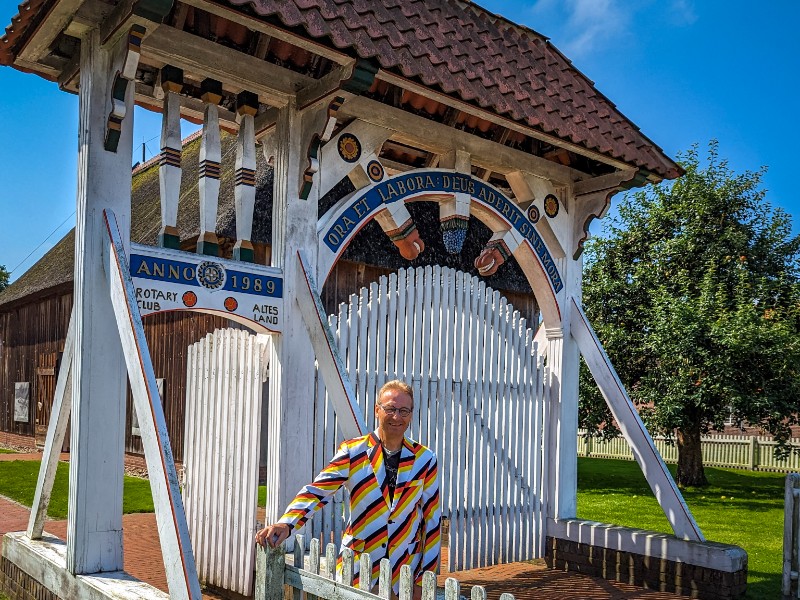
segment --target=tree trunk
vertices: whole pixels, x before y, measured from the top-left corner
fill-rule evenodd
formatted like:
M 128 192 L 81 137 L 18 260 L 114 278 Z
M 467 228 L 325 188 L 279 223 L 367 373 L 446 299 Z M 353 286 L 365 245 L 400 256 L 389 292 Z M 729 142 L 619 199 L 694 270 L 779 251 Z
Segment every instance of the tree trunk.
M 699 426 L 677 431 L 678 458 L 677 477 L 677 483 L 679 487 L 694 486 L 707 486 L 708 482 L 705 476 L 702 458 L 701 445 L 701 431 Z

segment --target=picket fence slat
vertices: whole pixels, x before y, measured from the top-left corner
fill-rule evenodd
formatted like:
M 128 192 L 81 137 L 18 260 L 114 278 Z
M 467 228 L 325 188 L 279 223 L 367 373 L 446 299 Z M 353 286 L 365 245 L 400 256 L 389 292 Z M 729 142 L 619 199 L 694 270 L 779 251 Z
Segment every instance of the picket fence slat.
M 449 520 L 449 569 L 456 570 L 489 566 L 502 561 L 542 558 L 544 549 L 542 462 L 546 393 L 543 361 L 537 350 L 532 329 L 507 300 L 475 276 L 440 266 L 399 270 L 351 296 L 328 321 L 356 393 L 358 402 L 370 427 L 375 424 L 374 407 L 377 392 L 388 379 L 402 378 L 412 385 L 415 395 L 415 413 L 409 435 L 435 450 L 439 459 L 443 517 Z M 342 440 L 321 380 L 317 392 L 314 462 L 315 472 L 323 468 Z M 349 505 L 346 491 L 341 490 L 306 526 L 307 534 L 339 544 Z
M 266 373 L 266 350 L 270 342 L 242 330 L 216 330 L 188 348 L 187 393 L 184 458 L 185 477 L 183 496 L 193 551 L 200 579 L 218 587 L 244 594 L 252 594 L 255 551 L 252 544 L 256 521 L 262 394 Z
M 327 574 L 320 574 L 315 565 L 319 565 L 319 544 L 311 544 L 310 556 L 303 555 L 304 540 L 302 535 L 296 535 L 293 556 L 289 560 L 284 554 L 284 546 L 274 549 L 258 547 L 256 559 L 256 586 L 254 600 L 278 600 L 284 597 L 283 585 L 289 586 L 293 598 L 302 597 L 304 593 L 308 598 L 322 600 L 389 600 L 392 593 L 392 572 L 388 559 L 381 559 L 379 570 L 379 582 L 376 596 L 374 588 L 370 588 L 370 577 L 365 584 L 362 578 L 356 588 L 352 584 L 353 551 L 347 548 L 343 548 L 344 565 L 341 577 L 333 576 L 331 568 L 337 548 L 331 543 L 327 548 L 329 566 Z M 411 600 L 414 595 L 414 580 L 410 565 L 403 565 L 400 571 L 398 600 Z M 421 589 L 421 600 L 434 600 L 441 597 L 437 590 L 437 579 L 434 572 L 428 570 L 422 574 Z M 462 600 L 459 581 L 449 576 L 445 582 L 443 596 L 445 600 Z M 483 585 L 472 586 L 469 600 L 487 600 L 487 594 Z M 371 572 L 371 561 L 367 553 L 359 556 L 362 572 Z M 512 594 L 501 593 L 501 600 L 516 600 Z

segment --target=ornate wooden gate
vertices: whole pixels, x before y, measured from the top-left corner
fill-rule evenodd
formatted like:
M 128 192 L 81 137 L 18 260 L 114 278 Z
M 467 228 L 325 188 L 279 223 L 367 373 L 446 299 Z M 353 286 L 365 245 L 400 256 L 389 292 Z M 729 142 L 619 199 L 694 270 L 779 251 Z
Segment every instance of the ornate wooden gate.
M 543 556 L 544 549 L 542 448 L 545 443 L 544 365 L 527 322 L 502 296 L 477 278 L 448 268 L 428 267 L 399 271 L 362 290 L 329 319 L 368 425 L 374 424 L 374 404 L 377 391 L 387 380 L 399 378 L 410 382 L 414 388 L 416 412 L 410 428 L 411 437 L 434 449 L 439 457 L 443 514 L 449 526 L 449 569 L 460 570 Z M 333 408 L 327 400 L 323 382 L 318 377 L 314 445 L 315 472 L 324 467 L 343 438 L 338 432 Z M 306 525 L 310 535 L 339 543 L 347 504 L 341 492 Z

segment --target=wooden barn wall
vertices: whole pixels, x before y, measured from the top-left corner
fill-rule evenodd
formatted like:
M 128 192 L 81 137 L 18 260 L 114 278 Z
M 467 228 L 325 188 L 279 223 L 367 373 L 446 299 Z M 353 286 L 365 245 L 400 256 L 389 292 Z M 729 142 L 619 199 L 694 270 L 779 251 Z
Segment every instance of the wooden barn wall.
M 0 313 L 0 431 L 35 437 L 43 444 L 49 419 L 57 374 L 59 357 L 63 349 L 72 303 L 72 295 L 71 291 L 39 299 Z M 164 379 L 164 410 L 175 459 L 182 460 L 183 448 L 187 347 L 217 328 L 240 327 L 224 318 L 204 314 L 175 312 L 152 315 L 143 320 L 156 376 Z M 328 314 L 336 312 L 340 303 L 348 301 L 350 295 L 393 271 L 341 260 L 334 268 L 323 289 L 323 301 Z M 29 423 L 14 423 L 14 383 L 30 382 Z M 531 324 L 538 322 L 538 310 L 533 294 L 503 293 Z M 127 402 L 126 451 L 139 454 L 143 453 L 140 437 L 131 433 L 132 398 L 129 392 Z
M 40 433 L 47 428 L 57 374 L 58 360 L 63 349 L 72 303 L 72 293 L 48 297 L 0 314 L 0 430 L 21 435 L 34 436 L 38 424 Z M 28 423 L 14 422 L 14 398 L 15 382 L 30 382 L 30 387 Z M 41 410 L 36 404 L 42 402 Z
M 49 421 L 58 370 L 58 359 L 63 350 L 72 304 L 72 292 L 37 300 L 0 314 L 0 431 L 27 436 L 36 436 L 39 442 L 43 443 Z M 167 425 L 176 460 L 182 460 L 183 424 L 186 377 L 186 355 L 188 346 L 215 329 L 228 327 L 230 322 L 224 318 L 196 313 L 165 313 L 147 317 L 144 321 L 145 331 L 157 377 L 165 379 L 163 400 Z M 30 382 L 30 398 L 29 423 L 14 423 L 14 382 Z M 143 455 L 141 439 L 131 434 L 132 399 L 129 391 L 127 405 L 126 451 Z
M 162 399 L 166 423 L 175 460 L 182 462 L 183 456 L 184 424 L 187 370 L 186 360 L 189 346 L 219 328 L 225 328 L 236 324 L 224 318 L 200 313 L 174 312 L 154 314 L 144 318 L 144 327 L 156 377 L 165 381 Z M 129 389 L 127 401 L 126 451 L 138 454 L 144 454 L 140 436 L 132 434 L 131 418 L 133 409 L 132 396 Z

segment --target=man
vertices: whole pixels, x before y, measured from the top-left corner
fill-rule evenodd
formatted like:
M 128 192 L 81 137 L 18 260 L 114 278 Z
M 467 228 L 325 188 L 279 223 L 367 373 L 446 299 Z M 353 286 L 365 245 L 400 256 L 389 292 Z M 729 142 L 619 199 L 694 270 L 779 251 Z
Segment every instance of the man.
M 368 552 L 372 559 L 371 588 L 377 584 L 380 559 L 389 558 L 392 568 L 393 592 L 398 593 L 400 568 L 405 564 L 410 566 L 417 584 L 421 583 L 423 571 L 437 569 L 440 549 L 440 514 L 437 458 L 430 449 L 405 437 L 413 412 L 413 392 L 410 386 L 398 379 L 387 383 L 380 389 L 375 407 L 379 427 L 370 434 L 343 442 L 329 464 L 312 483 L 302 488 L 278 522 L 257 532 L 255 542 L 273 547 L 280 545 L 294 529 L 299 528 L 344 484 L 350 492 L 350 519 L 342 538 L 342 547 L 350 548 L 356 553 L 354 586 L 360 581 L 358 554 Z M 341 573 L 341 555 L 336 569 Z

